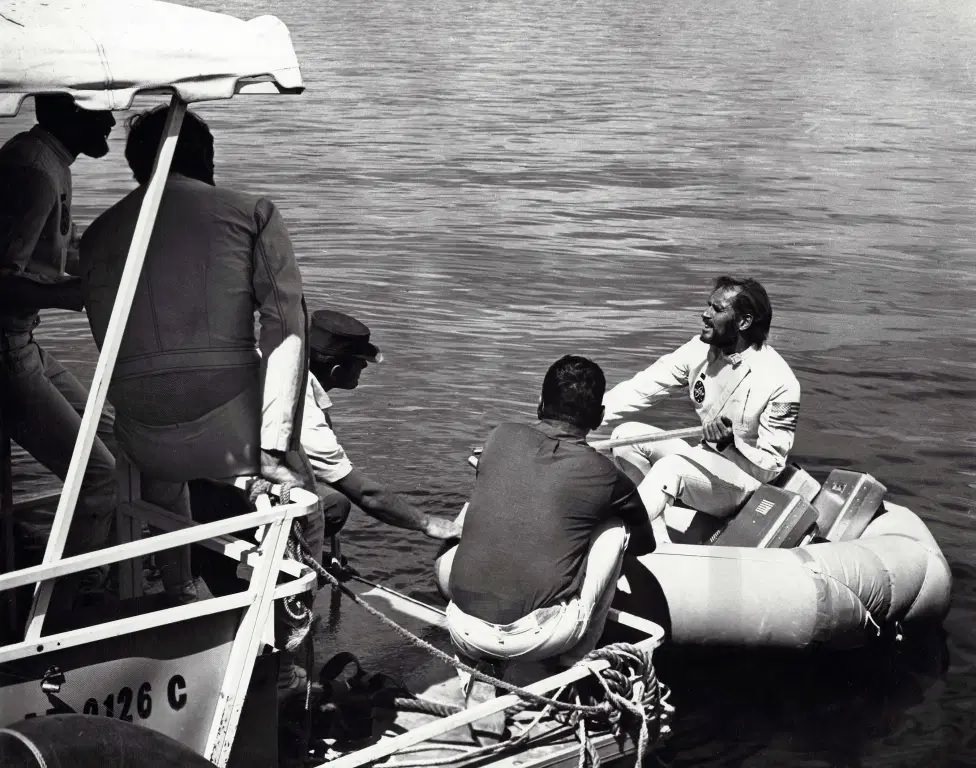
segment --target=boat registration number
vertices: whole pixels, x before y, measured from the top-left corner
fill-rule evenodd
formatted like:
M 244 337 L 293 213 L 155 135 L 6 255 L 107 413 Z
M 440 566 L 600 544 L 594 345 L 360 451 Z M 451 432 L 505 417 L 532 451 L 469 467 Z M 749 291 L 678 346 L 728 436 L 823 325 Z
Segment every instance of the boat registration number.
M 183 675 L 175 674 L 170 677 L 163 695 L 157 695 L 155 702 L 152 682 L 144 681 L 136 687 L 124 685 L 116 692 L 109 693 L 102 698 L 93 696 L 87 698 L 81 708 L 80 712 L 89 715 L 101 715 L 129 722 L 149 719 L 153 713 L 153 707 L 161 704 L 176 712 L 186 707 L 188 703 L 187 682 Z M 50 696 L 49 701 L 52 705 L 40 712 L 28 712 L 23 715 L 23 719 L 29 719 L 42 714 L 47 715 L 71 713 L 77 711 L 56 696 Z
M 23 719 L 47 715 L 75 713 L 108 717 L 136 723 L 165 734 L 202 753 L 205 748 L 228 661 L 237 618 L 216 616 L 98 641 L 81 646 L 32 655 L 0 666 L 0 728 Z

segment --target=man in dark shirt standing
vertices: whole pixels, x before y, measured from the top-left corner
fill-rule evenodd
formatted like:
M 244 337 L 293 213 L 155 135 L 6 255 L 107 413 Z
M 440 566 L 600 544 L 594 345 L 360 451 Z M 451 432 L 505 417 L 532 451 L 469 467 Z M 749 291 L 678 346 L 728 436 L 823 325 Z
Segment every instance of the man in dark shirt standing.
M 492 662 L 539 660 L 559 656 L 561 661 L 572 664 L 594 648 L 604 626 L 629 536 L 627 525 L 647 526 L 647 515 L 634 485 L 610 460 L 585 444 L 586 434 L 602 422 L 605 377 L 598 365 L 583 357 L 565 356 L 551 366 L 545 377 L 536 425 L 500 424 L 487 439 L 479 464 L 476 483 L 464 518 L 462 537 L 454 555 L 449 584 L 448 626 L 455 646 L 465 655 L 477 661 Z
M 78 311 L 83 308 L 81 280 L 76 275 L 76 245 L 71 215 L 72 193 L 71 166 L 81 153 L 97 159 L 109 153 L 107 138 L 115 122 L 112 112 L 79 108 L 69 94 L 42 94 L 34 97 L 37 126 L 12 138 L 0 148 L 0 421 L 10 437 L 46 468 L 63 480 L 68 472 L 88 396 L 87 388 L 34 338 L 41 310 L 55 308 Z M 65 556 L 95 550 L 108 544 L 116 505 L 115 459 L 106 445 L 112 433 L 112 419 L 103 413 L 93 442 L 64 551 Z M 20 568 L 42 553 L 53 520 L 43 511 L 38 511 L 30 526 L 23 520 L 17 543 Z M 96 569 L 60 580 L 52 602 L 54 610 L 68 610 L 83 584 L 102 589 L 107 569 Z M 28 533 L 32 528 L 42 534 L 41 540 Z

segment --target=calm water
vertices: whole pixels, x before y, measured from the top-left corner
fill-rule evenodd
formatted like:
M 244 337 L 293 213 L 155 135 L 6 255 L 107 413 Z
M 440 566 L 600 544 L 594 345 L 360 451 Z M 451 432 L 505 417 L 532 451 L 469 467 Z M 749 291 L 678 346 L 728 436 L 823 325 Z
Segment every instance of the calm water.
M 201 108 L 217 136 L 218 183 L 271 194 L 288 222 L 301 260 L 311 307 L 340 307 L 367 320 L 388 359 L 367 372 L 360 390 L 336 395 L 336 427 L 355 462 L 434 512 L 456 511 L 471 485 L 466 454 L 500 420 L 530 418 L 547 364 L 568 351 L 593 356 L 615 383 L 692 335 L 711 280 L 724 271 L 754 275 L 766 284 L 775 305 L 773 344 L 793 364 L 804 389 L 796 456 L 817 475 L 839 466 L 868 470 L 928 522 L 954 569 L 954 597 L 943 637 L 913 637 L 898 651 L 808 659 L 679 654 L 661 660 L 679 704 L 678 733 L 669 757 L 672 765 L 932 766 L 976 764 L 976 611 L 973 315 L 976 278 L 976 103 L 972 98 L 976 43 L 976 13 L 968 2 L 750 2 L 606 2 L 418 0 L 412 3 L 284 0 L 272 8 L 291 28 L 308 87 L 303 97 L 243 100 Z M 346 552 L 364 572 L 422 596 L 431 596 L 428 567 L 435 548 L 424 541 L 359 521 L 346 535 Z M 76 216 L 84 223 L 132 187 L 120 159 L 125 131 L 117 128 L 110 158 L 76 163 Z M 83 318 L 52 312 L 38 334 L 87 378 L 95 360 Z M 203 6 L 248 18 L 269 10 L 257 0 L 206 1 Z M 687 426 L 691 409 L 679 401 L 660 409 L 662 426 Z M 21 458 L 15 468 L 21 490 L 49 483 Z M 4 124 L 3 139 L 29 120 Z

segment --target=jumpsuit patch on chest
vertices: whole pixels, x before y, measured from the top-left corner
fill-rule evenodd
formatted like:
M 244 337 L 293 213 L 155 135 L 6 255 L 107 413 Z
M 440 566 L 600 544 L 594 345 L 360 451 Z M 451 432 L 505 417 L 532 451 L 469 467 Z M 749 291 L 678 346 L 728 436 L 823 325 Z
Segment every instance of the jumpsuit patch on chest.
M 705 388 L 704 383 L 700 380 L 695 382 L 693 389 L 693 399 L 697 404 L 701 404 L 705 398 Z

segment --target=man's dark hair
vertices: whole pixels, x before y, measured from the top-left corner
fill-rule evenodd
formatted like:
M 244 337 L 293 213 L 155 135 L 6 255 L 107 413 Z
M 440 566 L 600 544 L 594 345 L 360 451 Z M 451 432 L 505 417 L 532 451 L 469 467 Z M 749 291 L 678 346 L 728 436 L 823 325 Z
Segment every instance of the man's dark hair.
M 47 94 L 37 94 L 34 98 L 34 106 L 37 123 L 46 129 L 58 128 L 73 117 L 77 109 L 74 100 L 68 93 L 51 93 Z
M 541 400 L 537 411 L 539 419 L 556 420 L 567 422 L 588 431 L 597 427 L 602 419 L 602 402 L 607 382 L 599 365 L 584 357 L 567 354 L 551 365 L 544 378 Z
M 170 171 L 213 185 L 214 181 L 214 140 L 208 124 L 195 113 L 187 111 L 183 120 Z M 131 117 L 127 122 L 128 136 L 125 149 L 125 157 L 137 181 L 141 184 L 147 183 L 150 178 L 155 158 L 163 134 L 168 108 L 166 104 Z
M 758 348 L 765 342 L 768 336 L 772 318 L 772 311 L 771 304 L 766 291 L 758 281 L 750 278 L 741 279 L 728 276 L 721 276 L 716 281 L 713 290 L 728 289 L 737 291 L 731 303 L 738 316 L 748 315 L 753 318 L 752 324 L 741 335 L 752 345 Z

